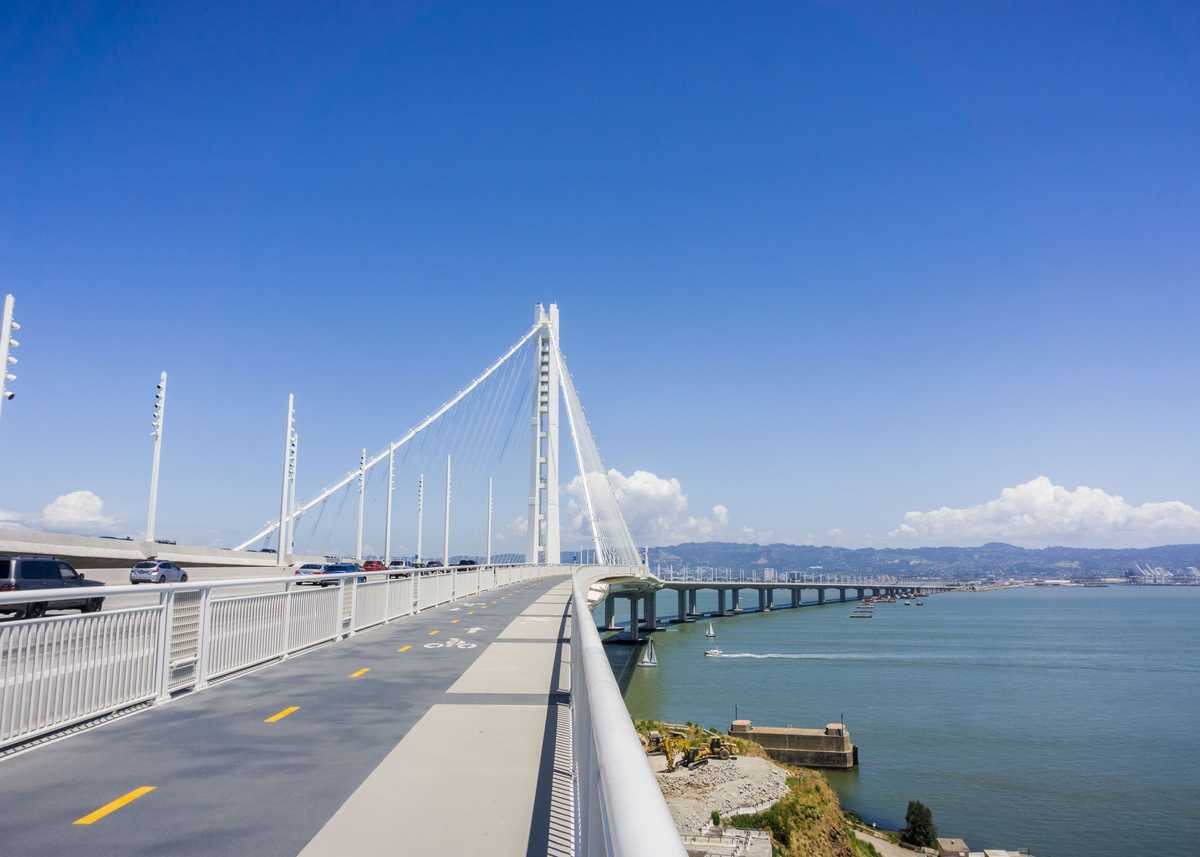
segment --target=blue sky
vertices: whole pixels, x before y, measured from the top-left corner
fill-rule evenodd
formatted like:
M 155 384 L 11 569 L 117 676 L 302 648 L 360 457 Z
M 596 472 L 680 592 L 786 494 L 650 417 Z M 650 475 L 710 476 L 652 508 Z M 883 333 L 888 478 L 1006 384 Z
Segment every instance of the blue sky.
M 141 530 L 150 452 L 146 427 L 157 372 L 172 373 L 159 533 L 221 544 L 253 531 L 277 510 L 279 425 L 287 392 L 297 393 L 304 429 L 303 496 L 352 467 L 359 446 L 380 447 L 432 409 L 528 328 L 534 301 L 560 303 L 564 344 L 606 462 L 646 490 L 634 522 L 643 540 L 709 536 L 861 544 L 1008 541 L 1098 544 L 1200 539 L 1196 321 L 1200 307 L 1200 14 L 1195 4 L 608 4 L 598 7 L 425 2 L 306 8 L 288 4 L 6 4 L 0 15 L 0 153 L 6 187 L 0 203 L 0 290 L 15 293 L 23 332 L 15 400 L 0 417 L 0 510 L 29 524 L 60 496 L 86 489 L 103 499 L 104 529 Z

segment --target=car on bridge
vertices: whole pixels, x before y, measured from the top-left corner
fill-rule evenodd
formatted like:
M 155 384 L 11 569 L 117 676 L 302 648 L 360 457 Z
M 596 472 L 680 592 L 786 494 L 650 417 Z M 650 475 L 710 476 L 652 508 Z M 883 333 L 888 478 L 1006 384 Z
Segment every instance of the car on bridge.
M 298 576 L 313 577 L 323 577 L 329 575 L 347 574 L 362 570 L 356 563 L 350 562 L 317 564 L 313 563 L 301 565 L 294 574 Z M 318 585 L 323 586 L 338 585 L 339 578 L 325 580 L 315 580 L 297 581 L 297 585 Z M 368 579 L 364 576 L 358 578 L 358 582 L 364 582 Z
M 135 563 L 130 572 L 130 584 L 135 585 L 142 583 L 151 583 L 186 582 L 188 578 L 186 571 L 170 561 L 150 560 Z
M 387 570 L 385 564 L 379 560 L 368 560 L 363 563 L 362 568 L 363 571 L 374 572 Z
M 87 588 L 104 586 L 103 582 L 88 580 L 68 563 L 51 557 L 35 557 L 18 556 L 0 559 L 0 593 L 27 590 L 60 590 L 66 588 Z M 101 610 L 104 598 L 91 596 L 51 602 L 37 602 L 0 604 L 0 613 L 15 614 L 16 618 L 32 619 L 44 616 L 48 607 L 52 605 L 52 609 L 77 609 L 84 613 Z
M 389 579 L 406 578 L 411 576 L 410 570 L 413 566 L 409 561 L 403 560 L 393 560 L 388 565 Z

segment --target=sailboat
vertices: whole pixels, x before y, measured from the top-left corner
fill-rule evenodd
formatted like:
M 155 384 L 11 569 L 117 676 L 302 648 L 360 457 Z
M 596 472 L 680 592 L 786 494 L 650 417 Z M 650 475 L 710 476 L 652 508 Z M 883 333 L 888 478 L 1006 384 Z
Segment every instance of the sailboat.
M 657 659 L 652 639 L 648 640 L 640 658 L 637 662 L 637 666 L 642 667 L 657 667 Z
M 705 636 L 708 638 L 715 638 L 716 634 L 714 629 L 712 623 L 710 622 L 706 631 Z

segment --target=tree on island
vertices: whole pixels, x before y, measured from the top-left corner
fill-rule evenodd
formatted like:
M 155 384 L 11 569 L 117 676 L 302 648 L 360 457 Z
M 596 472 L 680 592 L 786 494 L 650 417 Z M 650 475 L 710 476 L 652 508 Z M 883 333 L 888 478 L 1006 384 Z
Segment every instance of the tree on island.
M 906 815 L 906 825 L 900 832 L 901 842 L 919 847 L 931 847 L 936 846 L 937 832 L 933 822 L 931 810 L 919 801 L 909 801 Z

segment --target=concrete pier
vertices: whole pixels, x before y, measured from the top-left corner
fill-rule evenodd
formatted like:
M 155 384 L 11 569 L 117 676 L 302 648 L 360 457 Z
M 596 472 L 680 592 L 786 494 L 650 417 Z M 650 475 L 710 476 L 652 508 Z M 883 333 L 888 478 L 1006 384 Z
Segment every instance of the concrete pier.
M 731 723 L 730 734 L 735 737 L 753 740 L 765 749 L 769 757 L 784 763 L 807 767 L 848 769 L 858 764 L 858 748 L 852 744 L 845 726 L 840 723 L 830 723 L 823 729 L 810 729 L 786 727 L 754 727 L 750 720 L 736 720 Z

